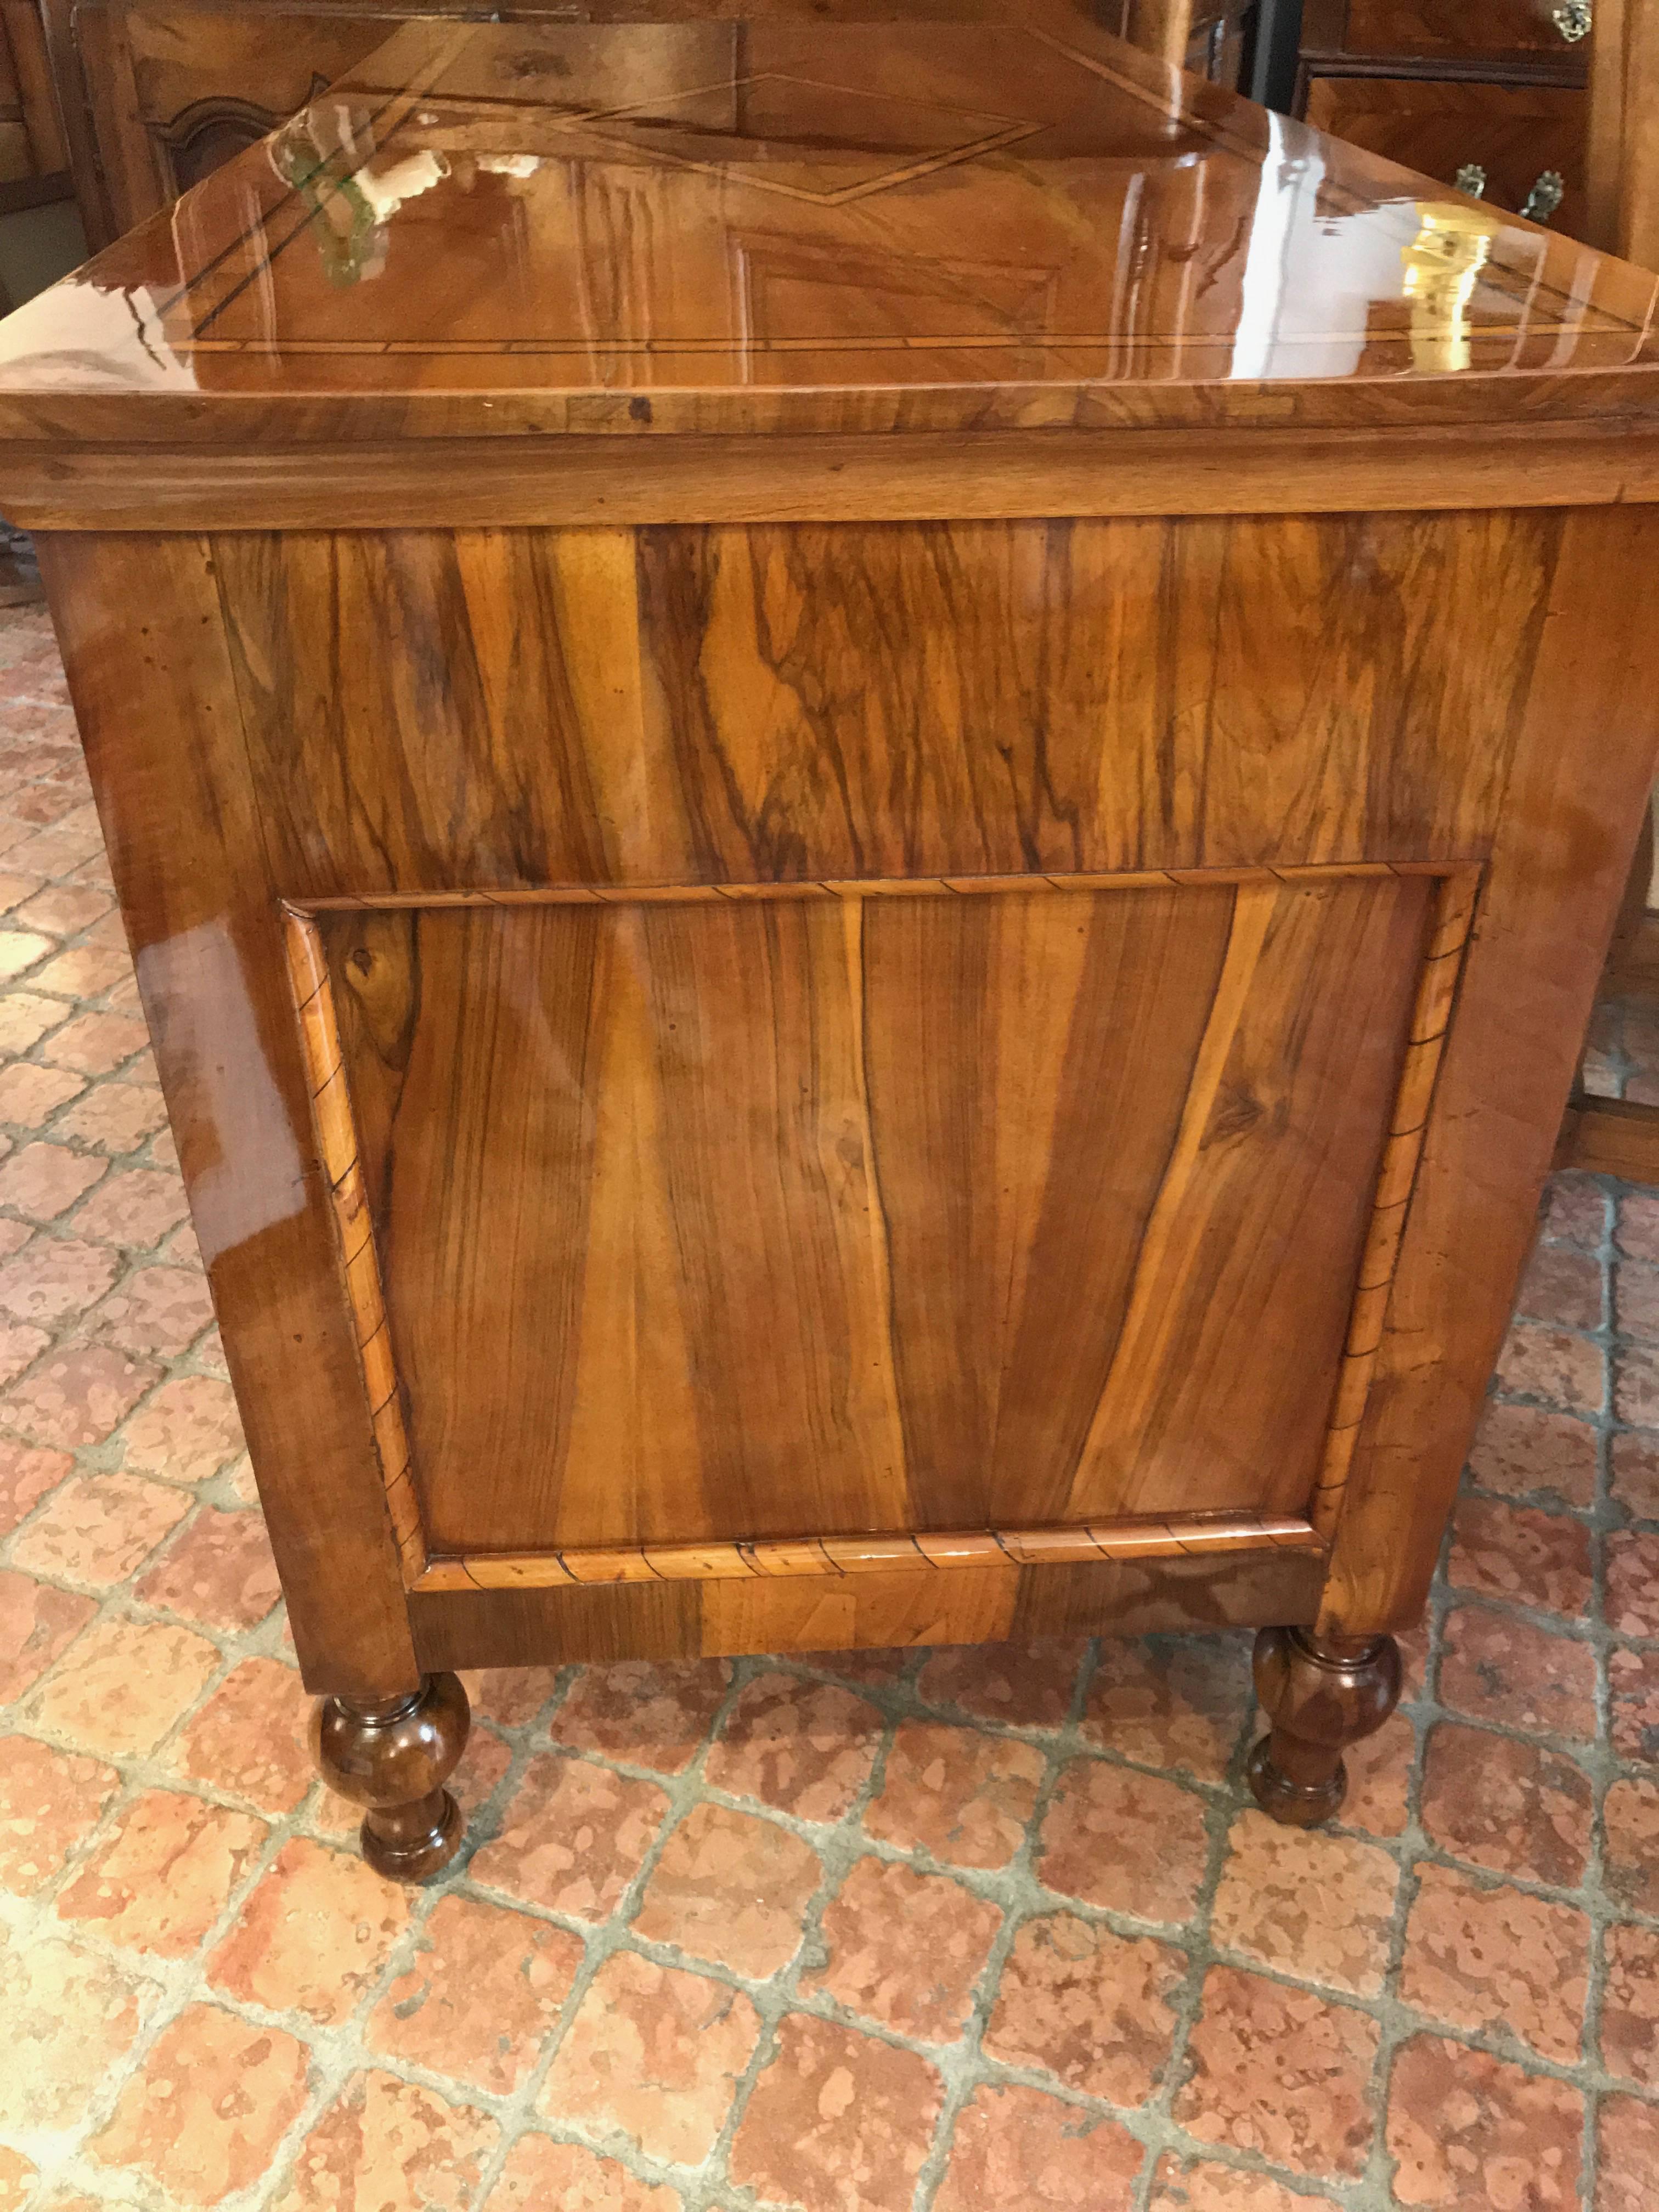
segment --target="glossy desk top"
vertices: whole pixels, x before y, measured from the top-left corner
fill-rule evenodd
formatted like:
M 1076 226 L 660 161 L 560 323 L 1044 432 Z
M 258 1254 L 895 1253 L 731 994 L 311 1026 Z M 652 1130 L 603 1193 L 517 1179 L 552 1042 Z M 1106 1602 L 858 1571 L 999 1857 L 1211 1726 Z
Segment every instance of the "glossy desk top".
M 1522 422 L 1654 406 L 1659 390 L 1654 279 L 1175 72 L 1100 32 L 1067 0 L 1038 0 L 995 21 L 974 0 L 923 1 L 900 21 L 812 20 L 775 3 L 738 22 L 665 4 L 661 21 L 403 26 L 356 74 L 161 216 L 0 325 L 0 436 L 318 439 L 574 430 L 945 429 L 1107 423 Z

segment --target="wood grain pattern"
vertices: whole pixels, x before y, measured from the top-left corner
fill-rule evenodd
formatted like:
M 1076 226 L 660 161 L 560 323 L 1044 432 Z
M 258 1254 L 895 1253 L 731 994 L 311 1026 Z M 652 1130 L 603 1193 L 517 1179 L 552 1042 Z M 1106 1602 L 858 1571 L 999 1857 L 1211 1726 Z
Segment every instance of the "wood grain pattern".
M 606 884 L 726 884 L 1480 860 L 1489 846 L 1561 525 L 1554 514 L 586 531 L 222 537 L 212 541 L 274 868 L 292 900 Z
M 507 1666 L 928 1644 L 1111 1633 L 1130 1635 L 1183 1629 L 1311 1622 L 1318 1606 L 1322 1569 L 1316 1552 L 1278 1548 L 1229 1554 L 972 1571 L 947 1575 L 927 1570 L 821 1578 L 636 1583 L 480 1592 L 411 1593 L 408 1607 L 422 1665 Z
M 343 1055 L 316 1060 L 321 1100 L 351 1095 L 359 1122 L 324 1152 L 338 1177 L 363 1172 L 379 1243 L 428 1547 L 441 1554 L 541 1552 L 881 1530 L 989 1528 L 1204 1508 L 1291 1514 L 1310 1493 L 1342 1340 L 1331 1283 L 1352 1280 L 1401 1060 L 1432 879 L 1375 868 L 1356 873 L 1042 896 L 845 895 L 501 904 L 318 912 Z M 1248 1353 L 1255 1379 L 1224 1407 L 1193 1380 Z M 372 1301 L 358 1325 L 380 1340 Z
M 1647 566 L 1659 556 L 1659 517 L 1642 509 L 1613 524 L 1598 511 L 1573 515 L 1564 535 L 1537 663 L 1518 718 L 1516 760 L 1441 1067 L 1370 1392 L 1334 1535 L 1321 1626 L 1333 1634 L 1367 1635 L 1413 1622 L 1426 1597 L 1443 1528 L 1510 1311 L 1513 1286 L 1535 1235 L 1537 1197 L 1550 1161 L 1603 957 L 1647 805 L 1659 740 L 1659 637 L 1638 611 Z M 1561 732 L 1583 732 L 1583 751 L 1571 758 Z
M 334 1226 L 315 1155 L 308 1090 L 289 984 L 279 906 L 265 858 L 209 547 L 199 540 L 137 538 L 42 542 L 40 553 L 163 1088 L 304 1675 L 309 1686 L 374 1697 L 411 1690 L 419 1679 Z
M 1328 1539 L 1334 1529 L 1371 1383 L 1437 1076 L 1479 891 L 1480 872 L 1468 869 L 1443 878 L 1437 892 L 1430 941 L 1420 974 L 1405 1055 L 1345 1343 L 1340 1376 L 1311 1512 L 1314 1527 Z
M 319 1157 L 330 1193 L 387 1507 L 404 1581 L 411 1584 L 425 1565 L 425 1550 L 377 1257 L 330 982 L 319 938 L 310 920 L 289 908 L 284 924 L 289 969 L 305 1057 Z

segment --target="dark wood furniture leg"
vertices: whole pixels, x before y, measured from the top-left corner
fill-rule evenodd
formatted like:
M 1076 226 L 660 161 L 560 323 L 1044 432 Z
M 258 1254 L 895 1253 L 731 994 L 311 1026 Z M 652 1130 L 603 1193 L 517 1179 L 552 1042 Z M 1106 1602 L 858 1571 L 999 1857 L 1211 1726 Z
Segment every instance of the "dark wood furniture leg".
M 1401 1696 L 1402 1664 L 1394 1637 L 1322 1636 L 1310 1629 L 1276 1627 L 1259 1631 L 1253 1656 L 1257 1696 L 1273 1726 L 1252 1750 L 1247 1771 L 1252 1791 L 1261 1808 L 1280 1823 L 1307 1827 L 1335 1814 L 1346 1794 L 1347 1781 L 1341 1750 L 1376 1730 L 1393 1711 Z
M 399 1697 L 370 1701 L 326 1696 L 314 1708 L 311 1732 L 312 1749 L 324 1777 L 333 1790 L 367 1808 L 361 1832 L 364 1857 L 382 1875 L 405 1881 L 424 1881 L 449 1863 L 465 1833 L 459 1808 L 444 1784 L 459 1762 L 469 1734 L 470 1711 L 464 1686 L 453 1672 L 423 1676 L 420 1688 Z

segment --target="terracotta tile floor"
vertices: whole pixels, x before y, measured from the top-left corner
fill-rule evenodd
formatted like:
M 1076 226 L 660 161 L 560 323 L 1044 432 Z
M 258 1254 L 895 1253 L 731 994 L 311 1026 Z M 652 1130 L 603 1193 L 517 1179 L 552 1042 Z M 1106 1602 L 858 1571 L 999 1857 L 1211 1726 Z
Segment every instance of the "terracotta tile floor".
M 1246 1637 L 495 1675 L 474 1683 L 478 1722 L 463 1772 L 471 1856 L 424 1893 L 384 1885 L 355 1856 L 349 1813 L 312 1782 L 290 1653 L 46 623 L 35 613 L 0 617 L 0 2208 L 269 2206 L 287 2212 L 808 2207 L 808 2212 L 1302 2211 L 1317 2206 L 1649 2212 L 1659 2205 L 1659 1199 L 1583 1177 L 1557 1183 L 1400 1716 L 1358 1758 L 1345 1823 L 1310 1837 L 1274 1828 L 1247 1805 L 1241 1765 L 1252 1735 Z

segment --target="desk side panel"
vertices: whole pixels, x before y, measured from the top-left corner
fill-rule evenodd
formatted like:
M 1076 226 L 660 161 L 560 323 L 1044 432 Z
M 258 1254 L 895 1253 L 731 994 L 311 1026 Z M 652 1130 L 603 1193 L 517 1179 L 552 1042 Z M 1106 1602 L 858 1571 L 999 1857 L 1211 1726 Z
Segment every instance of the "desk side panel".
M 163 1086 L 303 1670 L 313 1687 L 386 1695 L 417 1680 L 407 1615 L 326 1194 L 317 1164 L 308 1095 L 283 954 L 280 915 L 262 839 L 210 546 L 196 538 L 144 537 L 42 538 L 39 550 Z

